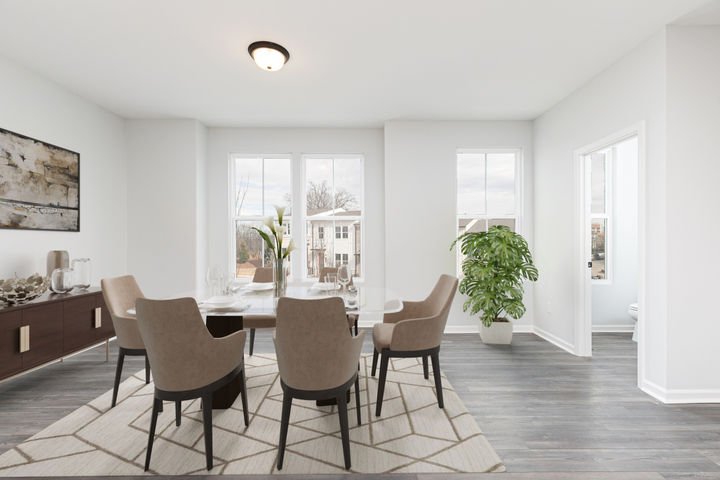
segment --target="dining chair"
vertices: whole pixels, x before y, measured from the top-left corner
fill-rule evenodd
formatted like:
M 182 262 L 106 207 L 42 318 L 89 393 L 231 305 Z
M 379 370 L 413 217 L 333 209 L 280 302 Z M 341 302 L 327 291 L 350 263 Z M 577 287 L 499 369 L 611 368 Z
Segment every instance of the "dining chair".
M 337 297 L 309 300 L 285 297 L 278 299 L 277 312 L 277 325 L 273 338 L 277 355 L 283 399 L 277 468 L 282 469 L 292 403 L 292 399 L 313 400 L 335 399 L 337 403 L 345 466 L 348 470 L 351 466 L 347 407 L 349 390 L 354 383 L 358 426 L 361 422 L 358 365 L 364 334 L 354 337 L 347 332 L 345 321 L 345 310 L 343 300 Z
M 321 282 L 325 282 L 327 274 L 333 274 L 337 275 L 338 269 L 337 267 L 324 267 L 320 269 L 319 280 Z M 354 328 L 354 332 L 357 337 L 358 334 L 358 323 L 359 315 L 353 314 L 349 314 L 345 317 L 347 317 L 349 328 Z M 353 278 L 351 275 L 349 286 L 353 286 Z
M 110 314 L 117 340 L 119 351 L 111 404 L 112 409 L 116 404 L 125 356 L 145 356 L 145 380 L 146 384 L 150 382 L 150 367 L 144 343 L 139 332 L 135 315 L 130 314 L 126 311 L 135 307 L 136 298 L 145 298 L 135 279 L 131 274 L 114 278 L 101 279 L 101 287 L 104 299 Z
M 256 328 L 274 328 L 276 324 L 276 317 L 273 315 L 248 315 L 243 317 L 243 328 L 250 330 L 249 351 L 249 356 L 253 355 L 254 348 L 255 332 Z M 252 281 L 254 283 L 273 283 L 273 271 L 272 267 L 257 267 L 254 273 Z
M 459 280 L 453 276 L 443 274 L 439 279 L 429 296 L 424 301 L 414 302 L 404 301 L 402 311 L 384 315 L 383 323 L 375 324 L 373 330 L 374 349 L 371 375 L 375 377 L 378 357 L 380 355 L 380 373 L 377 391 L 376 416 L 380 417 L 389 359 L 393 357 L 421 357 L 423 361 L 423 371 L 425 379 L 429 379 L 428 356 L 432 361 L 434 379 L 439 408 L 444 408 L 439 357 L 440 346 L 448 315 Z
M 195 300 L 191 298 L 182 298 L 170 300 L 152 300 L 139 298 L 136 303 L 138 326 L 153 369 L 154 385 L 154 395 L 145 465 L 145 471 L 149 468 L 158 414 L 163 401 L 177 401 L 201 398 L 207 470 L 213 469 L 212 416 L 212 398 L 213 392 L 239 377 L 245 427 L 249 424 L 247 397 L 244 374 L 244 351 L 246 332 L 242 330 L 221 338 L 215 338 L 208 332 Z

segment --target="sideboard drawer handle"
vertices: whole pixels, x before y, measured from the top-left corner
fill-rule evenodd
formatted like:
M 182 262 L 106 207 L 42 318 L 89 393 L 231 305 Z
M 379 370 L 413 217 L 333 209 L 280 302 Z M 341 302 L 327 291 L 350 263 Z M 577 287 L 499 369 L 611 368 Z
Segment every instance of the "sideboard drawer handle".
M 20 353 L 26 352 L 30 350 L 30 325 L 20 326 Z
M 100 328 L 102 325 L 102 311 L 101 307 L 96 307 L 94 313 L 94 328 Z

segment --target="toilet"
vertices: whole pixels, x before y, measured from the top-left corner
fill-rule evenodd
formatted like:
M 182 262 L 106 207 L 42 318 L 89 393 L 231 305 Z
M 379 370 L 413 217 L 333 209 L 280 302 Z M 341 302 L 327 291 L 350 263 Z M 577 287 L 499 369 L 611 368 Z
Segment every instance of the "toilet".
M 633 341 L 637 342 L 637 331 L 638 307 L 638 303 L 634 303 L 629 305 L 628 310 L 628 314 L 635 322 L 632 339 Z

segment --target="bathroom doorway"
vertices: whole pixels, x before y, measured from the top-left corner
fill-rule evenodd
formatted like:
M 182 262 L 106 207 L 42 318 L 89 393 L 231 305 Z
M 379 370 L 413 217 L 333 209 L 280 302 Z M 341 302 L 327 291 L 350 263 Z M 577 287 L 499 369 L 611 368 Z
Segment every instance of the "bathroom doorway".
M 577 309 L 576 344 L 580 355 L 591 356 L 593 351 L 593 332 L 604 337 L 615 334 L 620 342 L 629 342 L 632 334 L 638 343 L 638 358 L 642 359 L 642 308 L 644 296 L 644 184 L 643 180 L 645 147 L 644 126 L 639 124 L 575 151 L 577 223 Z

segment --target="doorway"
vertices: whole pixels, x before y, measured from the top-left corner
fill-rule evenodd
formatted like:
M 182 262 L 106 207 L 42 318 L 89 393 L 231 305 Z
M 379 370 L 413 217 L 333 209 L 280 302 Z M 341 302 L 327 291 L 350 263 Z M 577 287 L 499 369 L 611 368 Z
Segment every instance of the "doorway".
M 592 356 L 592 332 L 637 332 L 634 338 L 638 343 L 638 368 L 641 367 L 643 343 L 644 266 L 645 224 L 644 206 L 645 136 L 643 124 L 638 124 L 577 150 L 574 156 L 576 191 L 576 262 L 577 267 L 576 326 L 576 354 L 583 356 Z M 636 305 L 637 321 L 632 315 Z

